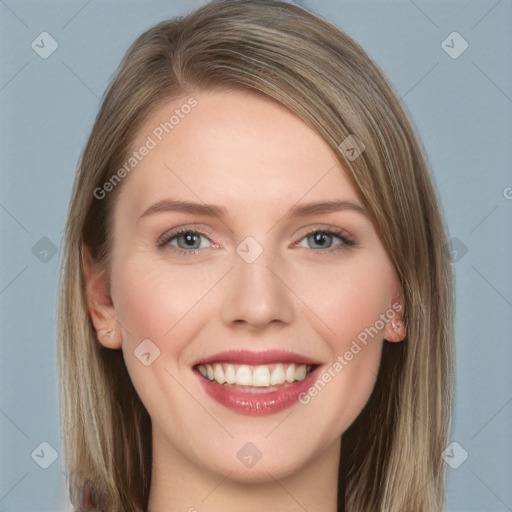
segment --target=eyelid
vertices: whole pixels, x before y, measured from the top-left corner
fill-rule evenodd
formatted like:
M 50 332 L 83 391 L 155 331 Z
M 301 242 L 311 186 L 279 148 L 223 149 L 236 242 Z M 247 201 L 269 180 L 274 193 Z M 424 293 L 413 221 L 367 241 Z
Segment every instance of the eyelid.
M 341 228 L 331 227 L 313 227 L 306 232 L 295 242 L 291 246 L 304 249 L 310 249 L 316 255 L 323 255 L 325 256 L 334 254 L 341 251 L 345 251 L 348 249 L 356 247 L 357 244 L 353 237 L 345 230 Z M 307 237 L 312 234 L 317 232 L 324 233 L 337 238 L 340 240 L 340 244 L 331 248 L 321 249 L 313 249 L 300 246 L 300 243 Z
M 344 239 L 348 242 L 354 244 L 357 242 L 354 238 L 347 230 L 342 228 L 329 225 L 320 225 L 322 224 L 311 227 L 305 228 L 301 232 L 299 242 L 305 237 L 313 233 L 318 232 L 323 232 L 335 235 L 339 237 L 343 240 Z
M 179 226 L 175 228 L 172 228 L 163 233 L 157 240 L 157 245 L 164 244 L 175 236 L 183 233 L 190 232 L 196 232 L 208 238 L 210 236 L 213 234 L 213 230 L 205 227 L 201 225 L 197 226 L 198 225 L 190 226 L 186 225 L 184 226 Z
M 211 247 L 219 247 L 219 244 L 213 244 L 210 237 L 213 232 L 211 229 L 197 226 L 181 226 L 174 228 L 167 231 L 159 237 L 156 243 L 157 248 L 163 249 L 170 245 L 170 241 L 181 234 L 190 232 L 199 234 L 205 237 L 212 243 Z M 175 246 L 172 246 L 172 251 L 183 254 L 190 255 L 197 254 L 205 249 L 197 249 L 185 250 Z
M 345 229 L 327 225 L 316 225 L 312 227 L 304 228 L 296 241 L 291 244 L 292 247 L 297 247 L 303 239 L 312 234 L 318 232 L 322 232 L 340 238 L 341 244 L 333 248 L 321 249 L 310 249 L 315 252 L 322 253 L 332 253 L 347 247 L 351 247 L 356 245 L 356 241 Z M 157 247 L 162 248 L 166 247 L 172 239 L 183 233 L 196 233 L 205 237 L 211 242 L 210 248 L 218 248 L 219 244 L 214 244 L 210 238 L 213 232 L 211 229 L 195 225 L 194 226 L 184 225 L 169 230 L 159 237 L 157 241 Z M 202 252 L 206 248 L 185 250 L 172 245 L 172 250 L 183 254 L 192 255 Z

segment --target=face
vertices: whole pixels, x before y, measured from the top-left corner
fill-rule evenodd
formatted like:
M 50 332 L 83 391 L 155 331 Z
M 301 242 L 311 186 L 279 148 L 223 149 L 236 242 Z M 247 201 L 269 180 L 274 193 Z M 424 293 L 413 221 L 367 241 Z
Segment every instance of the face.
M 149 118 L 132 146 L 141 159 L 124 180 L 114 212 L 113 251 L 109 292 L 112 304 L 90 309 L 96 329 L 119 327 L 121 336 L 113 340 L 99 339 L 108 347 L 121 349 L 133 383 L 151 418 L 154 450 L 186 465 L 247 482 L 294 474 L 330 450 L 338 453 L 340 437 L 361 411 L 374 387 L 384 339 L 400 340 L 399 289 L 397 277 L 374 228 L 335 154 L 317 133 L 281 105 L 251 92 L 214 92 L 192 95 L 165 104 Z M 179 121 L 167 132 L 162 128 L 177 108 Z M 87 276 L 94 294 L 94 270 L 90 269 Z

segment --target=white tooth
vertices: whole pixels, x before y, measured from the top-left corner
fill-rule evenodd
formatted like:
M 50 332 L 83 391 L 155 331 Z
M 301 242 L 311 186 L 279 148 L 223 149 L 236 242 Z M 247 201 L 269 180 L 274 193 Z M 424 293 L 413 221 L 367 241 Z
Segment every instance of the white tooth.
M 259 366 L 253 371 L 252 380 L 253 380 L 252 384 L 253 386 L 262 387 L 269 386 L 270 382 L 270 372 L 268 366 Z
M 270 379 L 270 384 L 273 385 L 279 385 L 284 383 L 286 379 L 286 376 L 282 364 L 278 364 L 274 369 L 271 374 Z
M 198 368 L 199 371 L 203 377 L 206 377 L 207 375 L 206 369 L 204 365 L 200 365 Z
M 215 364 L 213 378 L 214 376 L 214 380 L 220 384 L 222 384 L 225 382 L 225 378 L 223 369 L 221 365 L 219 364 Z
M 243 365 L 239 367 L 239 368 L 236 375 L 236 384 L 241 385 L 245 385 L 252 386 L 252 373 L 248 366 L 247 365 Z
M 209 364 L 207 364 L 205 365 L 207 373 L 207 377 L 209 380 L 213 380 L 213 369 L 211 365 Z
M 304 379 L 306 375 L 306 371 L 307 371 L 306 365 L 299 365 L 295 370 L 295 380 L 300 381 Z
M 225 364 L 225 369 L 224 373 L 225 381 L 228 384 L 234 384 L 236 381 L 236 375 L 235 370 L 233 365 L 229 364 L 227 364 L 226 366 Z
M 294 382 L 295 378 L 295 364 L 293 363 L 289 365 L 286 370 L 286 380 L 289 384 L 290 383 Z

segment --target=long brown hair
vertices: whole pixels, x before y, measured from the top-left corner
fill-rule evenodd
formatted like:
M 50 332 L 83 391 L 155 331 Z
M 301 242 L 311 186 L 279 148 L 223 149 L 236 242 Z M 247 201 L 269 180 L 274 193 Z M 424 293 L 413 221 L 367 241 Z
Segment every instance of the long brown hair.
M 210 3 L 187 16 L 162 22 L 141 35 L 127 52 L 104 100 L 79 164 L 65 230 L 58 313 L 58 356 L 65 464 L 69 475 L 71 501 L 77 509 L 86 480 L 93 486 L 92 505 L 112 512 L 144 511 L 147 507 L 151 475 L 151 421 L 131 382 L 120 351 L 108 350 L 98 343 L 88 311 L 80 248 L 86 245 L 96 259 L 109 269 L 112 212 L 123 183 L 100 200 L 94 192 L 111 178 L 124 163 L 141 123 L 164 101 L 199 91 L 219 89 L 248 89 L 276 99 L 317 131 L 337 155 L 373 222 L 403 287 L 408 337 L 400 344 L 384 343 L 382 361 L 375 389 L 363 411 L 343 437 L 340 465 L 339 507 L 352 512 L 431 512 L 441 510 L 445 501 L 444 464 L 441 457 L 449 433 L 452 395 L 453 321 L 452 273 L 444 225 L 423 151 L 401 102 L 382 73 L 357 43 L 330 23 L 294 5 L 272 0 L 221 0 Z M 348 158 L 340 143 L 354 134 L 366 147 L 357 159 Z

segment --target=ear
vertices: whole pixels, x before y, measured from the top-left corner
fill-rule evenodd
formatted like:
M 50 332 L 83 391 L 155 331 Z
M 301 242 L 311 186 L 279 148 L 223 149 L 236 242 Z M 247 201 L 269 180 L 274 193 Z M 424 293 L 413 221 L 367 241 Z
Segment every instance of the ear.
M 92 257 L 89 248 L 84 245 L 81 252 L 82 258 L 88 310 L 95 329 L 97 334 L 98 341 L 107 348 L 114 349 L 120 349 L 122 345 L 122 336 L 116 319 L 116 315 L 110 292 L 110 279 L 106 270 L 96 261 Z
M 391 298 L 391 303 L 386 313 L 388 319 L 384 328 L 384 339 L 390 342 L 398 342 L 403 341 L 406 336 L 406 328 L 404 319 L 405 313 L 405 302 L 403 298 L 403 293 L 400 287 L 397 287 Z

